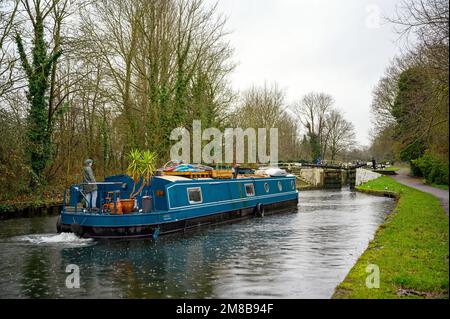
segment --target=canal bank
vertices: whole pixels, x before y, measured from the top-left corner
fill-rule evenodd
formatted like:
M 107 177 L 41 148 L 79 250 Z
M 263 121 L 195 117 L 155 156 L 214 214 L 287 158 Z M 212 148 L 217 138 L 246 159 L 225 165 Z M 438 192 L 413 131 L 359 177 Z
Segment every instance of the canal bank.
M 398 199 L 396 207 L 379 228 L 369 246 L 349 272 L 345 279 L 336 289 L 332 298 L 448 298 L 448 276 L 449 228 L 448 219 L 438 199 L 431 195 L 401 184 L 389 177 L 384 176 L 357 187 L 362 192 L 387 196 L 395 195 Z M 365 283 L 374 268 L 368 265 L 375 265 L 379 270 L 379 289 Z
M 429 185 L 425 184 L 423 178 L 414 177 L 410 176 L 410 168 L 404 168 L 399 170 L 397 175 L 393 178 L 399 182 L 406 185 L 419 190 L 426 193 L 429 193 L 436 197 L 440 200 L 442 206 L 446 212 L 448 217 L 449 213 L 449 193 L 448 189 L 442 189 Z
M 3 220 L 17 218 L 24 218 L 44 216 L 52 216 L 56 215 L 60 213 L 62 208 L 62 198 L 53 198 L 44 200 L 42 199 L 38 199 L 19 201 L 5 201 L 0 203 L 0 220 Z

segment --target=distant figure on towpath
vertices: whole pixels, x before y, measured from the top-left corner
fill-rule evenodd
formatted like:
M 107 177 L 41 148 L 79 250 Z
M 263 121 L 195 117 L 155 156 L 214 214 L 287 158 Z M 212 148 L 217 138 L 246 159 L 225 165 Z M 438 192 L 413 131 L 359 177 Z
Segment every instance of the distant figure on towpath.
M 83 172 L 83 190 L 86 196 L 87 204 L 88 207 L 92 208 L 96 208 L 97 192 L 97 185 L 91 183 L 96 183 L 92 167 L 94 161 L 90 159 L 86 159 L 84 163 Z
M 376 168 L 376 162 L 375 158 L 372 158 L 372 169 L 375 170 Z

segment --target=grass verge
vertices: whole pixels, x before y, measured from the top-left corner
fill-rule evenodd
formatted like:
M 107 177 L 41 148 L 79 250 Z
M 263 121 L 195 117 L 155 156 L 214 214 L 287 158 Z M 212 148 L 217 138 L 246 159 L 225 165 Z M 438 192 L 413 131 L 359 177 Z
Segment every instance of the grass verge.
M 448 262 L 449 248 L 449 227 L 448 218 L 440 205 L 439 200 L 433 196 L 403 185 L 386 175 L 358 187 L 359 191 L 375 194 L 396 194 L 398 200 L 396 208 L 379 228 L 367 249 L 358 260 L 342 283 L 336 288 L 333 298 L 371 299 L 376 298 L 448 298 L 449 266 Z M 365 270 L 369 264 L 378 265 L 380 272 L 380 287 L 369 289 L 366 285 L 366 278 L 371 274 Z
M 443 190 L 449 190 L 449 185 L 433 184 L 432 185 L 432 186 Z

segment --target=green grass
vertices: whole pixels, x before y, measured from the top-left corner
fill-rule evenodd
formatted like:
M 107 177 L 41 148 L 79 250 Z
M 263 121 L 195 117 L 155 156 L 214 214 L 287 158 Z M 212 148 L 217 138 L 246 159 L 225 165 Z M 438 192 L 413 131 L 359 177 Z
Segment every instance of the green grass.
M 397 193 L 398 201 L 395 210 L 378 229 L 368 248 L 359 259 L 342 283 L 337 287 L 333 298 L 448 298 L 448 286 L 449 266 L 448 262 L 449 246 L 449 227 L 448 218 L 440 205 L 439 200 L 433 196 L 405 186 L 386 176 L 377 179 L 358 187 L 359 191 L 376 193 L 393 192 Z M 365 283 L 368 275 L 365 268 L 370 264 L 378 265 L 380 270 L 380 288 L 367 288 Z
M 449 186 L 448 185 L 432 184 L 432 186 L 443 190 L 449 190 Z

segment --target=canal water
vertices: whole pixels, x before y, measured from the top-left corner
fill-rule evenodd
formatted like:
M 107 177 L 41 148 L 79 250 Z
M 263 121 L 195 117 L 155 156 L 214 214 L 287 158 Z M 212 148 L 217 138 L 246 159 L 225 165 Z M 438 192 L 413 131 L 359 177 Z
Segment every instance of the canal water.
M 55 234 L 56 217 L 29 218 L 0 221 L 0 298 L 330 298 L 336 286 L 341 282 L 373 237 L 376 229 L 395 205 L 392 199 L 372 196 L 343 189 L 335 191 L 305 191 L 300 193 L 297 213 L 289 213 L 208 228 L 191 234 L 161 237 L 156 242 L 149 240 L 117 241 L 96 241 L 78 238 L 72 234 Z M 75 265 L 79 268 L 80 288 L 66 288 L 68 265 Z

